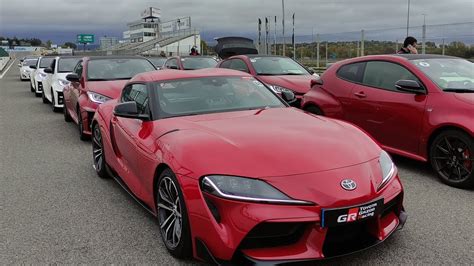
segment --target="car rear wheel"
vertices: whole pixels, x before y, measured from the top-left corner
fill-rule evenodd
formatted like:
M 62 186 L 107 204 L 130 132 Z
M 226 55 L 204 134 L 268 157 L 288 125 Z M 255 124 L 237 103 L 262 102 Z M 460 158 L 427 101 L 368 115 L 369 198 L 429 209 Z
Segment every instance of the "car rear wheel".
M 70 122 L 72 121 L 71 116 L 70 116 L 65 103 L 64 104 L 63 109 L 63 113 L 65 122 Z
M 79 132 L 79 136 L 80 140 L 84 141 L 88 139 L 88 137 L 85 133 L 84 135 L 84 127 L 83 120 L 81 114 L 79 106 L 77 109 L 78 128 Z
M 35 90 L 32 83 L 31 82 L 30 80 L 30 90 L 31 92 L 35 92 Z
M 474 187 L 474 139 L 465 133 L 455 130 L 447 130 L 438 135 L 434 140 L 430 148 L 430 159 L 432 166 L 442 181 L 447 184 L 454 187 L 463 188 Z
M 98 176 L 102 178 L 107 178 L 108 176 L 106 169 L 105 158 L 105 157 L 102 138 L 101 134 L 100 127 L 96 122 L 93 127 L 92 134 L 92 146 L 93 156 L 94 168 Z
M 312 105 L 305 107 L 304 110 L 313 114 L 318 115 L 323 115 L 323 114 L 322 110 L 318 107 L 314 105 Z
M 156 192 L 156 210 L 160 228 L 162 239 L 168 251 L 174 256 L 178 258 L 188 258 L 192 255 L 190 229 L 185 203 L 181 189 L 174 173 L 170 169 L 166 169 L 161 174 L 157 183 Z

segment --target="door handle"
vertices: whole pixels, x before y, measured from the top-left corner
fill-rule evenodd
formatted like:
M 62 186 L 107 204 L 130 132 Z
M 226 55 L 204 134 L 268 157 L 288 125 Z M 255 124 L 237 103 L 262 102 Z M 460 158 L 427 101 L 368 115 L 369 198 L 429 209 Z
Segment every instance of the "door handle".
M 365 93 L 362 91 L 354 93 L 355 96 L 359 98 L 366 98 L 367 97 Z

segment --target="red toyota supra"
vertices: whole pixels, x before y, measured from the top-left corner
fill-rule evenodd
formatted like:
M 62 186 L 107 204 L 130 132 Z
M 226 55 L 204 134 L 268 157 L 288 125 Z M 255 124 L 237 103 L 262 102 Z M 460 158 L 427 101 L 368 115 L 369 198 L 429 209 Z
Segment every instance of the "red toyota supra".
M 406 216 L 403 206 L 403 188 L 392 160 L 374 141 L 359 129 L 344 122 L 314 115 L 288 106 L 295 98 L 294 93 L 283 91 L 281 98 L 271 89 L 247 73 L 223 69 L 207 69 L 192 71 L 164 70 L 138 74 L 126 84 L 119 99 L 107 101 L 99 106 L 92 122 L 92 147 L 94 167 L 100 178 L 111 176 L 143 206 L 157 217 L 163 242 L 170 253 L 179 258 L 192 257 L 214 263 L 236 262 L 240 264 L 265 262 L 276 263 L 323 259 L 343 255 L 364 249 L 382 242 L 404 224 Z

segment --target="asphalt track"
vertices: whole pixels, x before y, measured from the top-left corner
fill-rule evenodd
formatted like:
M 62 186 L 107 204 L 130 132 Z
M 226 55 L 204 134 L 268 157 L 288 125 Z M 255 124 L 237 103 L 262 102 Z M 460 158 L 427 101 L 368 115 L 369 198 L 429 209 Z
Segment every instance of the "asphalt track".
M 150 215 L 113 181 L 98 179 L 92 167 L 91 144 L 79 140 L 76 126 L 64 122 L 62 114 L 55 113 L 29 90 L 29 82 L 20 82 L 16 61 L 0 82 L 0 264 L 109 264 L 113 263 L 128 264 L 185 265 L 199 264 L 194 261 L 179 261 L 169 255 L 161 241 L 156 220 Z M 474 191 L 451 188 L 438 181 L 428 165 L 397 157 L 395 161 L 405 188 L 405 207 L 409 216 L 405 228 L 377 247 L 353 255 L 314 264 L 438 264 L 474 265 Z

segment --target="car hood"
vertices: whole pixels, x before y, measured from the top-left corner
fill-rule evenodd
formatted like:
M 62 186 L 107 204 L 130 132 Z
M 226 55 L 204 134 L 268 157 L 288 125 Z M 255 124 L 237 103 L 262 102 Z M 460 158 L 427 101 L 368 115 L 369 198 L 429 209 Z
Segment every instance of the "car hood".
M 110 98 L 115 99 L 119 97 L 121 93 L 123 88 L 125 85 L 129 80 L 115 80 L 111 81 L 89 81 L 88 84 L 88 90 L 101 94 Z
M 454 95 L 456 99 L 457 99 L 465 103 L 472 105 L 474 105 L 474 93 L 455 93 Z
M 375 142 L 361 131 L 353 126 L 343 122 L 327 118 L 314 116 L 293 108 L 274 108 L 265 110 L 257 110 L 193 116 L 165 119 L 161 122 L 157 122 L 162 131 L 166 127 L 166 133 L 157 140 L 170 149 L 171 154 L 178 159 L 181 165 L 176 168 L 185 169 L 193 169 L 194 173 L 205 174 L 223 174 L 254 177 L 266 177 L 291 175 L 323 171 L 356 165 L 363 163 L 378 157 L 381 150 Z
M 304 94 L 310 90 L 311 86 L 310 82 L 318 77 L 311 75 L 282 75 L 280 76 L 258 76 L 262 81 L 270 85 L 275 85 L 287 88 L 293 91 L 298 94 Z

